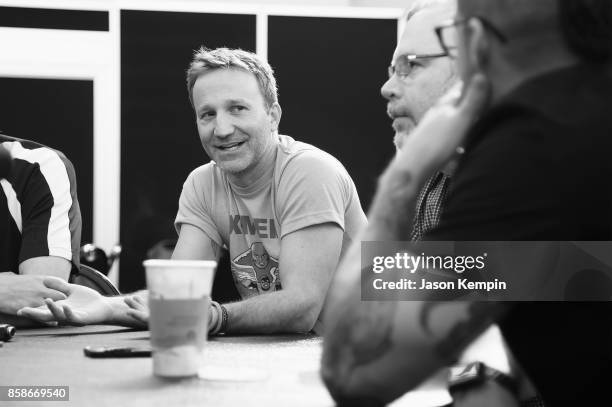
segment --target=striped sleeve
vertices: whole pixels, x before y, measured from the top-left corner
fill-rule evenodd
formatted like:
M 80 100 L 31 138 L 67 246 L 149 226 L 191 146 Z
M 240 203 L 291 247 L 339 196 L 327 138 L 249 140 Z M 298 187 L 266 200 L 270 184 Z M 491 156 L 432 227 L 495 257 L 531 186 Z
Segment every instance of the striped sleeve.
M 11 214 L 19 209 L 20 215 L 14 219 L 22 235 L 19 263 L 33 257 L 48 256 L 61 257 L 78 265 L 77 251 L 80 238 L 80 215 L 72 166 L 60 153 L 46 147 L 26 148 L 22 143 L 14 141 L 10 147 L 14 162 L 14 171 L 16 175 L 12 181 L 13 191 L 9 191 L 9 195 L 14 197 Z M 78 212 L 78 219 L 75 219 L 75 208 Z M 6 194 L 6 185 L 2 185 Z

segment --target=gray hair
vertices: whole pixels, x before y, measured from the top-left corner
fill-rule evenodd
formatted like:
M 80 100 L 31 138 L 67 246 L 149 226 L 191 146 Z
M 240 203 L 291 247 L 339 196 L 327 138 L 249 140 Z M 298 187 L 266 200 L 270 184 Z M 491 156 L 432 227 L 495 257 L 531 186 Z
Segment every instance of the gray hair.
M 423 10 L 440 6 L 446 6 L 456 8 L 456 0 L 416 0 L 412 2 L 410 7 L 405 10 L 403 17 L 403 21 L 406 22 L 410 20 L 414 15 Z
M 269 64 L 261 59 L 256 54 L 239 49 L 219 48 L 212 50 L 202 46 L 200 49 L 194 52 L 193 59 L 187 70 L 186 76 L 187 88 L 191 105 L 194 107 L 193 100 L 193 87 L 198 77 L 209 71 L 220 69 L 238 68 L 244 70 L 253 74 L 257 80 L 265 102 L 266 107 L 269 109 L 273 104 L 278 103 L 277 86 L 273 70 Z

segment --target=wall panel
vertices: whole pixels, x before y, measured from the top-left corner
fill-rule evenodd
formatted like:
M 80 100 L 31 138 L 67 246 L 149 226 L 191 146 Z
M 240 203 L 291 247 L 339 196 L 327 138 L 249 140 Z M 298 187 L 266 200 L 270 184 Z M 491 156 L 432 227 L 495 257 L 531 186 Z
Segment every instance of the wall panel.
M 385 19 L 270 16 L 268 23 L 268 57 L 277 74 L 280 103 L 284 111 L 280 131 L 300 140 L 313 144 L 338 158 L 345 166 L 354 180 L 364 209 L 368 207 L 374 192 L 376 179 L 394 152 L 392 141 L 393 133 L 386 112 L 386 103 L 380 95 L 380 87 L 386 79 L 387 67 L 396 44 L 397 32 L 397 19 Z
M 120 287 L 123 292 L 138 289 L 144 285 L 144 276 L 141 263 L 151 248 L 161 240 L 176 238 L 173 222 L 178 206 L 178 200 L 183 182 L 191 170 L 208 161 L 199 140 L 192 111 L 187 96 L 185 81 L 185 72 L 194 50 L 202 45 L 212 48 L 225 46 L 255 51 L 255 15 L 194 13 L 125 10 L 121 12 L 121 176 L 121 241 L 124 247 L 121 264 Z
M 9 136 L 32 140 L 61 151 L 72 161 L 76 172 L 78 196 L 83 219 L 82 242 L 92 242 L 93 198 L 93 81 L 23 78 L 0 78 L 0 87 L 2 94 L 0 101 L 0 131 Z

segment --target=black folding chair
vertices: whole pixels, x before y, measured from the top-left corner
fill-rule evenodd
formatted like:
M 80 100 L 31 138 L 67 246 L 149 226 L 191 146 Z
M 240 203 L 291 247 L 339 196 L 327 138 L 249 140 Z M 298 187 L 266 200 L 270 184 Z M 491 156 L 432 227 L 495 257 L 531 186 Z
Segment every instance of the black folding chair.
M 89 266 L 80 264 L 79 272 L 71 275 L 70 282 L 71 283 L 88 287 L 98 292 L 104 296 L 111 296 L 120 295 L 120 291 L 115 286 L 105 275 Z

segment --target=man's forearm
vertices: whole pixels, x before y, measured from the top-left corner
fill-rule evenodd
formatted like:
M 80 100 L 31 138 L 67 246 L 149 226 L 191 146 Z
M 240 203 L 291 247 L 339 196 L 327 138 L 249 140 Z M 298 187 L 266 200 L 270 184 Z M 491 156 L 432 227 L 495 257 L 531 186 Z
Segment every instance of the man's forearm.
M 125 298 L 129 296 L 139 296 L 143 299 L 145 304 L 148 302 L 148 290 L 141 290 L 131 294 L 114 296 L 115 297 L 105 297 L 107 302 L 111 308 L 111 313 L 108 320 L 103 322 L 115 325 L 127 326 L 131 327 L 134 326 L 134 319 L 128 315 L 128 311 L 131 309 L 125 302 Z
M 423 182 L 415 173 L 403 171 L 401 172 L 387 171 L 379 181 L 378 189 L 368 215 L 368 223 L 362 236 L 362 241 L 396 241 L 409 239 L 414 217 L 417 197 Z
M 25 307 L 37 307 L 43 305 L 46 298 L 50 298 L 54 300 L 64 299 L 66 296 L 62 293 L 44 286 L 43 281 L 45 277 L 37 275 L 21 275 L 10 272 L 2 272 L 0 275 L 0 313 L 11 315 L 15 315 L 20 308 Z
M 327 298 L 325 320 L 325 339 L 322 363 L 322 376 L 333 397 L 339 402 L 363 401 L 373 405 L 377 402 L 384 403 L 394 398 L 396 392 L 377 388 L 375 381 L 369 381 L 374 387 L 358 389 L 362 384 L 359 378 L 364 372 L 377 371 L 376 366 L 390 357 L 394 347 L 392 337 L 397 306 L 396 302 L 361 301 L 360 281 L 361 271 L 361 241 L 395 241 L 408 239 L 415 211 L 416 201 L 422 182 L 414 173 L 387 171 L 379 181 L 378 190 L 368 216 L 368 225 L 352 245 L 340 266 Z M 381 375 L 386 371 L 380 370 Z
M 393 301 L 384 302 L 372 301 L 361 301 L 360 288 L 360 256 L 358 251 L 352 251 L 345 259 L 339 272 L 344 274 L 338 276 L 326 304 L 324 324 L 325 328 L 325 339 L 321 370 L 322 377 L 331 394 L 338 403 L 372 405 L 383 404 L 395 398 L 378 386 L 382 383 L 393 384 L 392 380 L 385 380 L 387 371 L 376 367 L 393 356 L 395 345 L 393 337 L 394 318 L 397 313 L 398 303 Z M 363 374 L 369 372 L 377 372 L 380 380 L 362 380 Z M 347 276 L 347 271 L 358 270 L 353 275 Z
M 305 333 L 312 330 L 322 306 L 321 302 L 303 297 L 298 293 L 288 290 L 281 290 L 275 292 L 250 298 L 239 302 L 224 304 L 228 312 L 228 320 L 227 333 L 247 333 L 262 334 L 285 333 Z
M 63 258 L 52 256 L 43 256 L 28 259 L 22 262 L 19 266 L 19 274 L 24 275 L 33 275 L 52 276 L 60 278 L 65 281 L 67 281 L 69 277 L 72 265 L 69 261 Z

